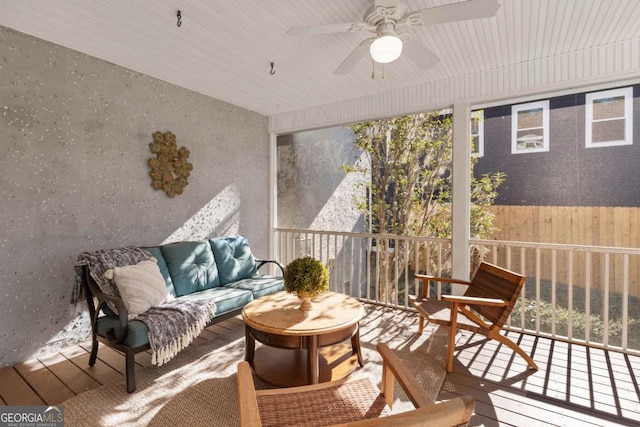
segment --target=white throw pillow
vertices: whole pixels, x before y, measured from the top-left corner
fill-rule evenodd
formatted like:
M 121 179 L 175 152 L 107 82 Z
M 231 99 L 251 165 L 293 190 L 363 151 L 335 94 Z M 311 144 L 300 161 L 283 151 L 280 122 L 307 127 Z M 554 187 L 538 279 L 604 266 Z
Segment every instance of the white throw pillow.
M 122 267 L 116 267 L 105 272 L 105 277 L 114 280 L 123 301 L 129 313 L 130 320 L 136 317 L 150 308 L 158 306 L 171 298 L 164 279 L 154 257 L 148 260 L 137 263 L 139 264 Z

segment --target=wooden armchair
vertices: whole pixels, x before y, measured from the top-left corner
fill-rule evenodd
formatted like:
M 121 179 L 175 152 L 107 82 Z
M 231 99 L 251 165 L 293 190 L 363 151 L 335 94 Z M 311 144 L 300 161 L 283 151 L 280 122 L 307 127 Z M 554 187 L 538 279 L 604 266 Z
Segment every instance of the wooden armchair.
M 238 363 L 238 384 L 240 425 L 245 427 L 298 425 L 319 426 L 421 426 L 425 425 L 442 426 L 467 425 L 474 409 L 474 402 L 472 398 L 464 396 L 440 403 L 434 404 L 397 356 L 383 343 L 379 343 L 377 347 L 383 359 L 382 390 L 380 392 L 369 377 L 351 377 L 336 381 L 297 387 L 256 391 L 250 366 L 246 361 Z M 403 413 L 380 417 L 393 402 L 394 377 L 397 380 L 417 409 Z
M 423 281 L 422 293 L 420 297 L 410 297 L 411 302 L 416 308 L 420 316 L 419 321 L 419 334 L 423 332 L 425 318 L 434 323 L 450 327 L 449 336 L 448 354 L 446 366 L 447 373 L 452 371 L 455 336 L 458 328 L 481 334 L 496 340 L 512 349 L 526 360 L 530 367 L 537 370 L 537 366 L 533 359 L 516 344 L 499 332 L 508 318 L 519 296 L 525 280 L 524 276 L 482 261 L 472 281 L 467 281 L 447 278 L 419 275 L 414 276 Z M 442 300 L 427 299 L 429 281 L 436 281 L 467 285 L 467 289 L 463 296 L 442 295 Z

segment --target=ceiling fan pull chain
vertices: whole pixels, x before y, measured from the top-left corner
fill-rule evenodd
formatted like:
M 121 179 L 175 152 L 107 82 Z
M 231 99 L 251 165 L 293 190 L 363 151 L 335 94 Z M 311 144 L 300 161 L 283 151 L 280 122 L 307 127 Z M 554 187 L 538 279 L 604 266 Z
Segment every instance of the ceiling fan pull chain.
M 375 62 L 372 57 L 372 73 L 371 78 L 374 79 L 375 79 Z
M 385 65 L 383 62 L 382 67 L 382 77 L 380 78 L 385 79 Z
M 181 27 L 182 22 L 181 21 L 181 12 L 179 9 L 177 12 L 177 26 L 180 27 Z
M 270 75 L 275 75 L 274 64 L 275 66 L 274 62 L 271 62 L 270 65 L 271 66 Z

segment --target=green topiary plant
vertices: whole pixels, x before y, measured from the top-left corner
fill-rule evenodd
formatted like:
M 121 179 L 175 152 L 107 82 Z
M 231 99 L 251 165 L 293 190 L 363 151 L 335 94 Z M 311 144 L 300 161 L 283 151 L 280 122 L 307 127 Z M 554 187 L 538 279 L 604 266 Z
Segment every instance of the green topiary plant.
M 306 256 L 301 258 L 297 258 L 287 265 L 284 271 L 284 286 L 286 291 L 297 295 L 306 294 L 313 297 L 329 289 L 329 272 L 326 266 L 318 260 L 310 256 Z

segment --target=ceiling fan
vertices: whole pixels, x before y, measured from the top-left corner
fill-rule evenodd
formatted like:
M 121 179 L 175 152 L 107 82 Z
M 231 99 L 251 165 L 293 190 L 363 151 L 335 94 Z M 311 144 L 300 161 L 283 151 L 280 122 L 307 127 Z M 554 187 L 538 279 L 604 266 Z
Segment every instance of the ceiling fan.
M 309 26 L 299 26 L 290 28 L 287 32 L 290 36 L 344 32 L 363 32 L 367 31 L 375 35 L 359 43 L 333 73 L 337 75 L 344 75 L 351 71 L 362 59 L 368 51 L 375 62 L 386 63 L 395 61 L 403 52 L 421 69 L 426 69 L 436 65 L 439 61 L 436 55 L 416 38 L 400 30 L 463 20 L 491 17 L 495 15 L 500 6 L 497 0 L 468 0 L 440 6 L 409 11 L 407 7 L 398 0 L 374 0 L 372 5 L 364 14 L 363 22 L 357 23 L 343 23 Z

